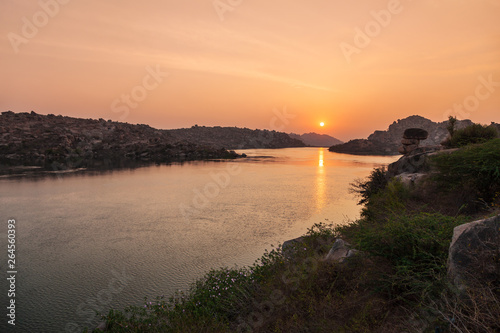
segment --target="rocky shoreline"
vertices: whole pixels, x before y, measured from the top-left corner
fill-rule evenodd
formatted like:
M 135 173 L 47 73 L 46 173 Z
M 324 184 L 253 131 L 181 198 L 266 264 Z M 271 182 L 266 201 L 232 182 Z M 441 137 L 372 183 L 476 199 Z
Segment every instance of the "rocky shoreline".
M 132 167 L 140 165 L 213 159 L 230 159 L 246 157 L 228 149 L 249 148 L 277 148 L 293 146 L 306 146 L 301 142 L 291 138 L 285 133 L 234 128 L 208 127 L 194 126 L 190 129 L 172 130 L 159 130 L 146 125 L 135 125 L 107 120 L 84 119 L 51 115 L 41 115 L 34 112 L 15 113 L 7 110 L 0 115 L 0 174 L 14 174 L 28 170 L 65 171 L 85 168 L 98 169 L 109 169 L 118 167 Z
M 415 115 L 395 121 L 384 131 L 377 130 L 366 139 L 358 139 L 352 140 L 343 144 L 331 146 L 329 150 L 333 152 L 357 155 L 397 155 L 401 153 L 399 150 L 400 146 L 399 142 L 403 136 L 405 130 L 409 128 L 422 128 L 428 130 L 428 137 L 420 142 L 422 146 L 439 146 L 444 139 L 448 136 L 447 121 L 439 122 L 434 122 L 426 118 Z M 460 129 L 472 125 L 472 121 L 468 120 L 461 120 L 456 122 L 456 129 Z M 498 128 L 498 124 L 495 124 Z

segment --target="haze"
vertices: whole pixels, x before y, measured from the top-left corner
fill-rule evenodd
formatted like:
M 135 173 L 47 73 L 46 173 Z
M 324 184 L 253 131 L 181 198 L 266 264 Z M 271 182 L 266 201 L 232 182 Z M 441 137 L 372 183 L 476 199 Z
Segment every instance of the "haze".
M 217 0 L 180 1 L 167 0 L 131 1 L 5 0 L 0 3 L 0 70 L 0 110 L 25 111 L 88 118 L 99 118 L 146 124 L 159 128 L 191 127 L 196 124 L 276 129 L 288 132 L 304 133 L 313 131 L 332 135 L 342 140 L 365 137 L 376 129 L 384 129 L 395 120 L 416 114 L 441 122 L 451 115 L 487 124 L 500 121 L 500 0 L 384 0 L 347 1 L 315 0 L 311 1 Z

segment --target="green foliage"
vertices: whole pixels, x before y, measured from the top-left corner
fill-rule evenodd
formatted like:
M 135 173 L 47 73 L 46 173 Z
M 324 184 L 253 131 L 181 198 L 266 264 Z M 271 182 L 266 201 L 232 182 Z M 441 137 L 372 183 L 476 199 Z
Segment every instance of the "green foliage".
M 449 245 L 453 234 L 453 228 L 465 222 L 465 218 L 457 218 L 436 214 L 421 213 L 411 214 L 400 214 L 390 216 L 385 222 L 374 223 L 367 219 L 362 219 L 346 227 L 341 227 L 339 231 L 349 236 L 357 249 L 364 251 L 374 256 L 386 259 L 392 268 L 392 272 L 379 281 L 379 288 L 390 294 L 392 298 L 409 302 L 421 302 L 429 295 L 437 295 L 442 290 L 446 271 L 446 263 Z
M 500 190 L 500 139 L 493 139 L 481 145 L 471 145 L 449 154 L 440 154 L 432 158 L 431 162 L 438 171 L 433 178 L 439 185 L 441 191 L 454 193 L 461 196 L 462 200 L 461 204 L 466 205 L 471 209 L 477 209 L 479 202 L 489 205 L 493 204 L 495 197 Z
M 380 168 L 375 168 L 371 173 L 366 180 L 357 180 L 351 184 L 351 192 L 358 194 L 362 199 L 357 203 L 361 205 L 368 203 L 373 196 L 385 188 L 388 182 L 388 178 L 384 167 Z
M 368 199 L 368 201 L 362 209 L 361 216 L 372 221 L 383 221 L 388 215 L 395 214 L 402 211 L 405 211 L 407 206 L 407 202 L 410 196 L 410 191 L 408 187 L 403 184 L 399 179 L 391 179 L 384 188 L 373 194 Z
M 447 129 L 450 135 L 450 137 L 453 137 L 455 131 L 455 127 L 457 120 L 457 118 L 452 116 L 449 116 L 449 120 L 448 122 Z
M 124 312 L 111 310 L 104 318 L 107 323 L 107 330 L 111 332 L 219 332 L 228 331 L 228 323 L 235 320 L 239 313 L 246 308 L 253 294 L 254 282 L 254 276 L 252 271 L 248 269 L 236 269 L 222 268 L 216 270 L 212 270 L 196 282 L 187 293 L 180 291 L 166 301 L 163 297 L 159 297 L 154 301 L 146 301 L 142 307 L 132 306 L 126 308 Z
M 450 118 L 450 124 L 448 125 L 448 129 L 452 135 L 443 143 L 447 148 L 457 148 L 465 146 L 471 144 L 477 144 L 484 143 L 495 138 L 498 138 L 498 132 L 496 128 L 492 126 L 485 126 L 478 124 L 474 124 L 462 129 L 454 130 L 454 123 Z

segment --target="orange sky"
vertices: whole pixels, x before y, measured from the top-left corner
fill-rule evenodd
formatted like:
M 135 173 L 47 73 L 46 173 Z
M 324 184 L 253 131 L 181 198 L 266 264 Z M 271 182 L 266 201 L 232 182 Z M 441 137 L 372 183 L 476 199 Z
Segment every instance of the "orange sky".
M 1 0 L 0 8 L 0 110 L 31 111 L 89 118 L 100 118 L 147 124 L 159 128 L 189 127 L 195 124 L 264 128 L 301 133 L 313 131 L 332 135 L 342 140 L 365 137 L 376 129 L 384 129 L 395 120 L 417 114 L 439 121 L 446 119 L 449 114 L 483 123 L 500 122 L 500 0 L 366 0 L 360 1 L 322 0 L 299 1 L 281 0 L 149 0 L 142 1 L 116 0 L 40 0 Z M 326 122 L 324 128 L 319 127 L 320 120 Z

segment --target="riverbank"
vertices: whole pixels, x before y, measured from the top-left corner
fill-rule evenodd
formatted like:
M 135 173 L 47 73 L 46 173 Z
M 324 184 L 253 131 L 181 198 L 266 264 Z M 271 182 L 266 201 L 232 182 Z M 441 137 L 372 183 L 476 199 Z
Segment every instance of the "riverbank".
M 499 214 L 500 202 L 500 175 L 497 170 L 500 159 L 500 138 L 477 145 L 468 145 L 450 153 L 429 156 L 426 160 L 430 169 L 418 182 L 405 182 L 399 177 L 389 177 L 384 169 L 375 169 L 367 180 L 357 182 L 356 188 L 364 204 L 361 218 L 346 226 L 318 224 L 313 226 L 304 237 L 286 246 L 279 246 L 266 253 L 254 265 L 244 268 L 223 268 L 210 271 L 187 292 L 145 301 L 144 306 L 131 306 L 123 312 L 114 310 L 104 315 L 102 329 L 108 332 L 399 332 L 407 331 L 426 332 L 497 332 L 500 312 L 500 267 L 496 255 L 500 241 L 498 233 L 486 233 L 494 237 L 483 247 L 477 247 L 476 257 L 482 260 L 469 262 L 464 280 L 458 284 L 449 275 L 449 258 L 450 244 L 455 233 L 466 223 Z M 347 240 L 354 255 L 335 257 L 342 260 L 329 260 L 336 239 Z

